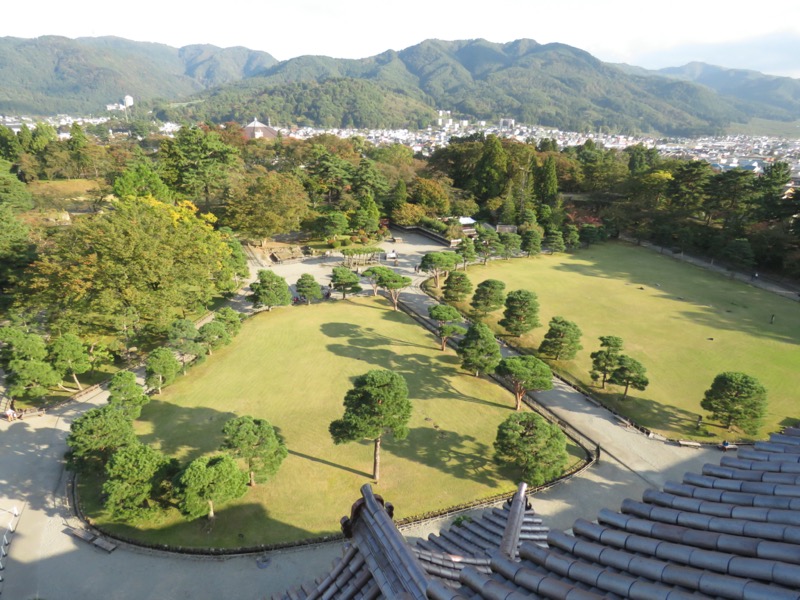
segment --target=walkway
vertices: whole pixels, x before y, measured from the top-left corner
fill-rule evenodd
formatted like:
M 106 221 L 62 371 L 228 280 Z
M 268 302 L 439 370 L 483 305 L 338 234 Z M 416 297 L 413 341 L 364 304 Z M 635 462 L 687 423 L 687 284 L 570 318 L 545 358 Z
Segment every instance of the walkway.
M 254 556 L 230 558 L 185 558 L 121 546 L 110 555 L 65 533 L 68 526 L 77 525 L 66 501 L 63 462 L 66 435 L 72 421 L 90 407 L 106 402 L 103 391 L 96 396 L 66 405 L 41 417 L 10 423 L 0 421 L 0 444 L 3 460 L 0 475 L 0 528 L 4 528 L 15 507 L 21 514 L 0 573 L 2 596 L 13 600 L 44 599 L 129 600 L 216 599 L 234 596 L 243 600 L 266 598 L 327 571 L 333 559 L 343 551 L 340 543 L 272 553 L 266 566 Z M 718 463 L 716 450 L 681 448 L 652 440 L 639 433 L 622 427 L 614 417 L 559 381 L 554 390 L 537 395 L 538 400 L 599 443 L 603 450 L 601 462 L 572 480 L 533 498 L 534 507 L 552 529 L 567 529 L 578 516 L 592 519 L 601 507 L 617 507 L 625 497 L 640 498 L 645 489 L 659 487 L 668 479 L 679 480 L 685 470 L 698 472 L 704 462 Z M 402 294 L 403 301 L 425 317 L 431 300 L 417 287 L 424 277 L 413 271 L 425 253 L 443 248 L 418 234 L 404 233 L 402 244 L 383 243 L 387 250 L 395 249 L 399 255 L 397 270 L 413 278 L 416 285 Z M 325 284 L 336 261 L 318 260 L 271 267 L 292 284 L 304 273 L 312 273 L 319 282 Z M 425 536 L 442 524 L 431 523 L 403 529 L 408 536 Z M 341 507 L 343 516 L 349 511 L 349 505 Z

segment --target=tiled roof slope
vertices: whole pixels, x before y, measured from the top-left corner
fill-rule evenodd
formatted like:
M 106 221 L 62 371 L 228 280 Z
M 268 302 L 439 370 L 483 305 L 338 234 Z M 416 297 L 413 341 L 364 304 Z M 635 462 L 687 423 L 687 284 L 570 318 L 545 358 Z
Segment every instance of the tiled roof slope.
M 524 485 L 509 506 L 485 512 L 480 518 L 410 547 L 390 522 L 391 515 L 366 485 L 344 529 L 352 535 L 352 545 L 332 573 L 314 589 L 300 590 L 283 598 L 403 598 L 515 600 L 525 598 L 577 599 L 604 598 L 675 599 L 698 597 L 765 600 L 800 599 L 800 429 L 789 428 L 750 449 L 740 449 L 737 455 L 723 454 L 719 465 L 705 465 L 701 474 L 686 473 L 682 483 L 667 483 L 662 491 L 648 490 L 641 501 L 624 500 L 620 511 L 602 510 L 595 522 L 577 519 L 570 534 L 545 529 L 526 503 Z

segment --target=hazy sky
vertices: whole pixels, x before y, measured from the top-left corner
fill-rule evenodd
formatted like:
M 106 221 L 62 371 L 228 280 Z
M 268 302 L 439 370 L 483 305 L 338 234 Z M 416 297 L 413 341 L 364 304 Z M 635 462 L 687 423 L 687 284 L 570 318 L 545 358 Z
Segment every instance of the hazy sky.
M 363 58 L 391 49 L 400 50 L 430 38 L 449 40 L 481 38 L 501 43 L 527 37 L 541 43 L 560 42 L 581 48 L 608 62 L 624 62 L 650 68 L 681 65 L 694 59 L 733 68 L 750 68 L 778 75 L 800 77 L 800 2 L 796 0 L 744 1 L 672 0 L 666 3 L 637 0 L 492 0 L 481 3 L 445 0 L 387 2 L 379 0 L 232 0 L 210 3 L 180 0 L 138 0 L 134 2 L 112 2 L 97 0 L 35 0 L 5 2 L 0 15 L 0 35 L 28 38 L 51 34 L 72 37 L 113 35 L 139 41 L 159 42 L 177 47 L 201 42 L 224 47 L 241 46 L 265 51 L 282 60 L 305 54 L 318 54 L 340 58 Z

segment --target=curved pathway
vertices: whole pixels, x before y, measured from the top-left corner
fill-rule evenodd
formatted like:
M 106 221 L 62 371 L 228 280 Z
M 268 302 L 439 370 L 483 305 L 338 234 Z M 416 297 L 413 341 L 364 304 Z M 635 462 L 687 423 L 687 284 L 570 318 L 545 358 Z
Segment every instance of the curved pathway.
M 262 599 L 327 572 L 333 559 L 342 553 L 341 543 L 271 553 L 266 565 L 255 556 L 227 558 L 186 558 L 121 545 L 110 555 L 66 533 L 70 527 L 78 525 L 69 506 L 63 462 L 66 435 L 72 421 L 90 407 L 106 402 L 104 391 L 65 405 L 43 416 L 10 423 L 0 420 L 0 531 L 10 523 L 16 532 L 9 534 L 8 556 L 0 558 L 0 594 L 13 600 L 44 599 L 129 600 L 216 599 L 230 597 L 246 600 Z M 665 481 L 680 479 L 685 471 L 699 471 L 704 462 L 718 463 L 717 450 L 681 448 L 650 439 L 635 430 L 624 428 L 612 415 L 558 381 L 553 390 L 537 395 L 537 400 L 601 445 L 602 460 L 583 474 L 532 498 L 534 507 L 552 529 L 568 529 L 577 517 L 593 518 L 601 507 L 617 507 L 625 497 L 639 498 L 645 489 L 662 486 Z M 424 277 L 413 271 L 425 253 L 443 247 L 417 234 L 403 233 L 404 243 L 383 243 L 384 248 L 397 250 L 399 257 L 396 269 L 414 279 L 414 285 L 401 296 L 410 308 L 424 317 L 432 300 L 417 287 Z M 306 262 L 272 267 L 292 284 L 303 273 L 311 273 L 324 285 L 337 261 L 320 259 Z M 403 529 L 408 536 L 425 536 L 443 523 L 431 523 Z M 349 511 L 349 505 L 341 507 L 343 515 Z M 245 307 L 238 298 L 237 308 Z

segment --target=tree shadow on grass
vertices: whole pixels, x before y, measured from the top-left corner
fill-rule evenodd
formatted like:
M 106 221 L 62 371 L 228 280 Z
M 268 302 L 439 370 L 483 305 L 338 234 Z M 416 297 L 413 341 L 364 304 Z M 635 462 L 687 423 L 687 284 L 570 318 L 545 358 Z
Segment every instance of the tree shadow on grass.
M 155 519 L 150 521 L 141 521 L 133 525 L 117 523 L 105 525 L 103 528 L 113 535 L 136 540 L 146 544 L 154 545 L 165 544 L 190 548 L 253 548 L 263 545 L 309 539 L 317 535 L 299 527 L 270 518 L 268 510 L 260 503 L 231 504 L 215 505 L 215 518 L 211 520 L 204 516 L 191 520 L 172 521 L 169 525 L 159 527 Z M 335 528 L 336 524 L 332 522 L 329 534 L 336 533 Z
M 318 457 L 314 457 L 288 448 L 288 453 L 297 457 L 345 471 L 356 475 L 368 478 L 372 478 L 372 473 L 356 470 Z M 373 445 L 371 441 L 369 445 Z
M 322 333 L 330 337 L 346 340 L 347 344 L 328 344 L 327 349 L 334 354 L 363 362 L 376 368 L 390 369 L 403 375 L 407 381 L 410 396 L 417 399 L 450 398 L 492 406 L 503 405 L 464 393 L 453 386 L 451 378 L 459 372 L 459 360 L 455 355 L 445 352 L 437 353 L 433 357 L 423 354 L 398 354 L 391 349 L 399 347 L 437 348 L 436 342 L 426 346 L 386 336 L 369 327 L 363 327 L 349 323 L 326 323 L 321 326 Z M 408 317 L 399 312 L 387 310 L 385 319 L 408 324 Z
M 365 348 L 378 347 L 388 345 L 402 347 L 416 347 L 423 348 L 428 347 L 419 344 L 387 336 L 370 327 L 362 327 L 358 325 L 347 323 L 326 323 L 321 326 L 321 332 L 328 337 L 337 338 L 348 338 L 350 344 Z
M 676 407 L 662 404 L 652 400 L 628 394 L 625 400 L 618 399 L 612 402 L 610 395 L 605 398 L 600 394 L 601 400 L 623 415 L 629 418 L 638 425 L 659 431 L 665 431 L 672 435 L 682 437 L 691 436 L 696 437 L 700 435 L 700 431 L 697 426 L 700 414 Z
M 559 271 L 578 274 L 585 277 L 618 280 L 622 289 L 630 291 L 631 303 L 638 303 L 637 294 L 649 294 L 662 299 L 666 310 L 673 311 L 680 320 L 715 329 L 742 332 L 755 336 L 795 344 L 800 343 L 797 332 L 800 325 L 795 302 L 738 281 L 734 281 L 722 274 L 689 264 L 679 262 L 648 253 L 642 256 L 641 264 L 631 263 L 628 270 L 609 260 L 593 262 L 594 256 L 581 253 L 578 257 L 584 262 L 566 262 L 553 267 Z M 772 314 L 776 316 L 775 322 L 771 323 Z M 683 309 L 688 305 L 692 310 Z
M 158 444 L 165 454 L 171 455 L 182 454 L 182 462 L 188 462 L 209 451 L 215 450 L 222 441 L 222 428 L 227 421 L 238 416 L 235 412 L 221 411 L 207 407 L 189 407 L 153 398 L 143 409 L 138 422 L 150 424 L 151 432 L 139 435 L 141 442 L 150 445 Z
M 412 428 L 407 438 L 403 440 L 395 440 L 382 447 L 398 457 L 434 468 L 459 479 L 471 480 L 488 487 L 494 488 L 506 485 L 518 476 L 518 471 L 512 467 L 498 466 L 493 461 L 493 449 L 483 442 L 477 441 L 474 437 L 439 428 L 435 424 L 428 427 Z
M 326 347 L 332 353 L 368 364 L 372 368 L 388 369 L 403 375 L 407 382 L 410 398 L 418 400 L 426 400 L 442 398 L 493 406 L 505 406 L 463 392 L 455 388 L 450 380 L 457 365 L 457 359 L 451 355 L 442 354 L 441 357 L 434 358 L 421 354 L 398 355 L 389 349 L 372 346 L 364 347 L 356 343 L 352 345 L 331 344 Z

